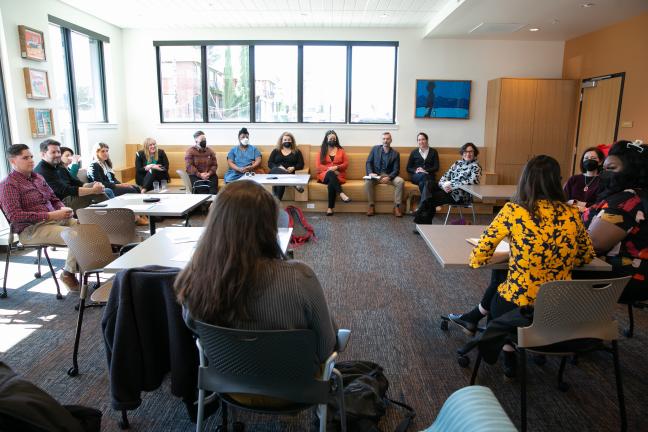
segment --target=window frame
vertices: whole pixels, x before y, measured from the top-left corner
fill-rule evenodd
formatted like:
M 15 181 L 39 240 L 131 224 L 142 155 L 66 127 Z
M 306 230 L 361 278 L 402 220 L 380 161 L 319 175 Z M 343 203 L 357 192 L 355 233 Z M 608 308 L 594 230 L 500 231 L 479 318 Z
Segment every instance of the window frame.
M 391 125 L 396 124 L 396 103 L 398 74 L 398 61 L 399 41 L 341 41 L 319 40 L 177 40 L 168 40 L 166 41 L 153 41 L 156 55 L 158 90 L 159 120 L 161 124 L 190 124 L 194 123 L 207 124 L 232 124 L 249 123 L 272 124 L 335 124 L 358 125 Z M 304 80 L 303 46 L 346 46 L 347 63 L 346 67 L 345 122 L 303 122 Z M 255 58 L 255 46 L 263 46 L 266 45 L 297 45 L 297 121 L 280 122 L 256 121 L 255 93 L 255 70 L 254 66 Z M 352 78 L 352 46 L 385 46 L 394 48 L 394 70 L 392 116 L 391 121 L 385 122 L 351 122 Z M 227 46 L 242 45 L 248 46 L 249 78 L 249 121 L 210 121 L 208 113 L 208 86 L 206 56 L 207 46 Z M 169 121 L 164 119 L 162 99 L 162 83 L 160 53 L 160 48 L 166 46 L 200 46 L 202 55 L 201 73 L 203 112 L 203 121 Z
M 110 38 L 85 28 L 48 14 L 48 23 L 60 27 L 63 44 L 68 92 L 70 101 L 70 114 L 73 133 L 74 149 L 77 154 L 80 150 L 79 123 L 78 103 L 73 58 L 73 53 L 71 35 L 72 31 L 81 34 L 97 41 L 99 76 L 99 89 L 102 99 L 101 104 L 103 115 L 101 120 L 82 123 L 108 123 L 108 112 L 105 65 L 104 43 L 110 43 Z

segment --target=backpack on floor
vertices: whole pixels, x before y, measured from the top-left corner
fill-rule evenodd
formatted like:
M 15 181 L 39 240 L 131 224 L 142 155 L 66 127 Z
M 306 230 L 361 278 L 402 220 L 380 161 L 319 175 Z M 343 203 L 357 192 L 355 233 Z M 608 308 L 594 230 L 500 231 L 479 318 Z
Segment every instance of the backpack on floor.
M 427 199 L 420 202 L 417 210 L 414 216 L 414 223 L 419 224 L 431 224 L 436 211 L 432 199 Z
M 415 411 L 408 405 L 388 398 L 386 394 L 389 384 L 381 366 L 369 361 L 343 361 L 335 364 L 335 368 L 342 374 L 344 387 L 344 400 L 348 431 L 361 432 L 379 432 L 378 423 L 385 413 L 389 405 L 393 404 L 407 410 L 406 418 L 401 421 L 394 432 L 405 432 L 416 415 Z M 327 432 L 338 432 L 340 428 L 340 418 L 336 398 L 333 394 L 328 401 Z
M 193 183 L 192 188 L 192 193 L 197 194 L 210 194 L 210 182 L 207 180 L 197 180 Z
M 284 209 L 288 215 L 289 221 L 289 227 L 293 229 L 291 236 L 290 243 L 292 245 L 301 245 L 309 241 L 311 238 L 316 241 L 317 239 L 312 226 L 307 222 L 306 218 L 301 209 L 294 206 L 288 206 Z

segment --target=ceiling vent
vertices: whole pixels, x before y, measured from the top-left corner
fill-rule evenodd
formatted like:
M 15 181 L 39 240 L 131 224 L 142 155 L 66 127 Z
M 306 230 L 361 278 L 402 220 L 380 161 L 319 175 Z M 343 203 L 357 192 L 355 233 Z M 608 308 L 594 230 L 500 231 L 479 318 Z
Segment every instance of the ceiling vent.
M 472 34 L 487 34 L 508 33 L 512 33 L 517 31 L 526 26 L 526 24 L 514 23 L 484 23 L 482 22 L 467 33 Z

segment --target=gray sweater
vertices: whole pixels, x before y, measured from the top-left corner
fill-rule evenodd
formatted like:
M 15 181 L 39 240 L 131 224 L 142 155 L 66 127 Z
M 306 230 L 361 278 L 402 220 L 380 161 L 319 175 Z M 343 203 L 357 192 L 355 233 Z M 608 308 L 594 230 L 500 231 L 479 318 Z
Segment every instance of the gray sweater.
M 234 328 L 248 330 L 309 329 L 315 332 L 317 339 L 317 356 L 318 364 L 322 364 L 335 348 L 337 337 L 334 323 L 330 316 L 323 290 L 313 270 L 303 262 L 297 261 L 271 260 L 263 269 L 259 279 L 259 287 L 248 305 L 249 321 L 239 321 L 232 324 Z

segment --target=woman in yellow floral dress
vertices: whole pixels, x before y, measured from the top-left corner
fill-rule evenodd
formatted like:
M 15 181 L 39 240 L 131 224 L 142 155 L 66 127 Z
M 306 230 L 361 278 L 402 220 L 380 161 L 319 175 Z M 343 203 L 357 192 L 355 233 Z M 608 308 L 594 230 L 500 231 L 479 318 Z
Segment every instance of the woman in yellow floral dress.
M 505 205 L 482 235 L 470 258 L 470 267 L 477 268 L 487 265 L 499 242 L 507 237 L 510 245 L 510 254 L 507 274 L 496 283 L 492 283 L 481 304 L 469 313 L 461 315 L 450 314 L 450 319 L 466 329 L 465 323 L 473 323 L 473 333 L 477 322 L 488 312 L 491 320 L 521 306 L 533 305 L 539 288 L 543 283 L 554 280 L 570 280 L 572 268 L 591 262 L 594 257 L 594 250 L 589 236 L 582 222 L 578 209 L 565 203 L 565 197 L 561 186 L 560 169 L 558 162 L 550 156 L 540 155 L 528 161 L 520 178 L 516 194 L 512 201 Z M 512 351 L 507 355 L 505 346 L 505 370 L 507 364 L 514 369 L 514 358 Z M 486 300 L 490 298 L 490 305 Z

